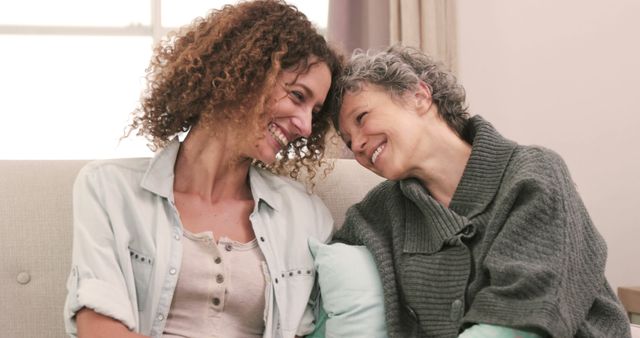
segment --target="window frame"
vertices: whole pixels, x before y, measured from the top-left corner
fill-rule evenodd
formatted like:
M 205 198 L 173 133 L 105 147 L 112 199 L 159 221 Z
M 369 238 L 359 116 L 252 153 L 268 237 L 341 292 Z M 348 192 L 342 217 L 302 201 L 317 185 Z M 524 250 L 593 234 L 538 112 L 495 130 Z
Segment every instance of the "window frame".
M 78 35 L 101 36 L 151 36 L 155 46 L 160 42 L 162 38 L 172 30 L 178 27 L 164 27 L 161 20 L 162 10 L 162 0 L 150 0 L 150 25 L 137 24 L 121 27 L 99 26 L 70 26 L 48 25 L 4 25 L 0 24 L 0 35 L 65 35 L 69 36 Z

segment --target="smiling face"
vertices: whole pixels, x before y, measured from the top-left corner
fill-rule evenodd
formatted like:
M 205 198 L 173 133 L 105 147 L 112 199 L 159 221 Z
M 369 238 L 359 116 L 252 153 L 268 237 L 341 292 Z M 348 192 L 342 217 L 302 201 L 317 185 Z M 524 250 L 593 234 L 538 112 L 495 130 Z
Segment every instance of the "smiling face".
M 274 100 L 273 105 L 269 114 L 270 118 L 264 132 L 254 145 L 254 149 L 248 152 L 247 156 L 258 160 L 266 164 L 272 164 L 276 158 L 276 154 L 290 142 L 300 137 L 308 137 L 312 130 L 312 116 L 321 110 L 331 84 L 331 74 L 328 66 L 322 62 L 314 63 L 314 60 L 310 60 L 311 67 L 304 72 L 289 70 L 283 70 L 279 75 L 276 81 L 276 85 L 270 96 Z
M 360 90 L 354 93 L 345 93 L 339 116 L 340 132 L 345 142 L 354 154 L 356 160 L 363 166 L 381 176 L 391 180 L 398 180 L 411 176 L 412 171 L 418 164 L 417 154 L 425 135 L 423 112 L 418 105 L 406 104 L 401 104 L 383 89 L 373 85 L 364 84 Z

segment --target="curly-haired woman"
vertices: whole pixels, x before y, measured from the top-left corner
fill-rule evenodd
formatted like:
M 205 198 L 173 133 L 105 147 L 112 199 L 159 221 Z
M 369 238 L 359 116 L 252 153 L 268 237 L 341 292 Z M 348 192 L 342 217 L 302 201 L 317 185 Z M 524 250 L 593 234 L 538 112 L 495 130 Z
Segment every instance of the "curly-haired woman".
M 382 280 L 387 327 L 390 337 L 458 337 L 473 338 L 498 337 L 630 337 L 629 324 L 623 309 L 605 278 L 606 245 L 590 219 L 563 160 L 554 152 L 543 147 L 520 145 L 501 136 L 491 124 L 479 116 L 469 116 L 465 102 L 465 91 L 453 76 L 421 51 L 396 45 L 384 52 L 356 53 L 346 66 L 344 74 L 337 81 L 334 107 L 341 107 L 335 116 L 336 127 L 360 164 L 388 180 L 376 187 L 359 203 L 348 210 L 344 226 L 333 236 L 336 241 L 366 245 L 374 256 Z
M 193 22 L 157 48 L 148 71 L 148 86 L 129 130 L 146 137 L 157 152 L 153 158 L 95 161 L 83 168 L 74 184 L 74 237 L 72 265 L 64 314 L 68 333 L 82 337 L 291 337 L 305 335 L 313 330 L 313 317 L 309 301 L 315 275 L 307 244 L 309 236 L 327 242 L 334 226 L 328 210 L 316 196 L 308 194 L 304 185 L 293 181 L 303 169 L 311 179 L 323 164 L 325 134 L 330 126 L 328 109 L 322 104 L 332 91 L 332 78 L 341 71 L 341 60 L 301 12 L 281 1 L 259 0 L 227 6 Z M 182 143 L 176 136 L 188 132 Z

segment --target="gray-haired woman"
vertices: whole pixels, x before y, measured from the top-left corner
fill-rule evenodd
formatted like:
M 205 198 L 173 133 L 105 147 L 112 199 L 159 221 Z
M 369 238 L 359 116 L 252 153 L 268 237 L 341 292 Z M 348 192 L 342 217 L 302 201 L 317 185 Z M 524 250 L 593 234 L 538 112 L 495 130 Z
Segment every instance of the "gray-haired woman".
M 387 326 L 391 337 L 543 337 L 630 337 L 628 319 L 605 278 L 606 245 L 591 221 L 563 160 L 553 151 L 537 146 L 523 146 L 502 137 L 489 122 L 478 116 L 469 117 L 465 101 L 465 93 L 454 77 L 426 55 L 414 49 L 398 46 L 381 53 L 355 53 L 338 83 L 338 94 L 333 102 L 334 124 L 360 164 L 388 180 L 376 187 L 359 203 L 350 208 L 344 226 L 333 238 L 338 241 L 366 245 L 374 256 L 383 284 Z

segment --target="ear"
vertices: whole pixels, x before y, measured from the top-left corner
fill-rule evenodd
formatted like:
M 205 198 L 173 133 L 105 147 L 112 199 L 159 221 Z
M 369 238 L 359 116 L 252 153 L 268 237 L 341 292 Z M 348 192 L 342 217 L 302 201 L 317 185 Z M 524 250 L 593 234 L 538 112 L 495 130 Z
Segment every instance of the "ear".
M 424 114 L 430 109 L 433 102 L 432 98 L 432 94 L 431 87 L 423 81 L 420 81 L 415 91 L 415 95 L 416 109 L 419 114 Z

